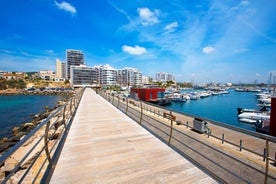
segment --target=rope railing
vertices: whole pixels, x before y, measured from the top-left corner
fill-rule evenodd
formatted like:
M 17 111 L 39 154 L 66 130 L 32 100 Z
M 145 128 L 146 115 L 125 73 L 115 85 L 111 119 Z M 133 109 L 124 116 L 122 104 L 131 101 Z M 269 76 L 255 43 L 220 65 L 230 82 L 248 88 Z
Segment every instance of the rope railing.
M 40 123 L 19 142 L 0 157 L 0 164 L 1 170 L 5 172 L 5 176 L 1 183 L 26 183 L 27 180 L 29 184 L 30 183 L 43 183 L 42 180 L 46 181 L 49 177 L 50 170 L 54 170 L 54 164 L 58 158 L 53 156 L 58 152 L 60 152 L 62 147 L 60 145 L 64 144 L 64 137 L 66 137 L 75 113 L 82 96 L 84 89 L 79 89 L 74 96 L 69 99 L 65 104 L 59 107 L 52 112 L 50 114 L 47 118 Z M 10 168 L 6 168 L 11 166 L 11 162 L 16 163 Z M 46 172 L 49 175 L 45 175 Z
M 271 136 L 243 129 L 222 123 L 199 117 L 191 115 L 176 111 L 166 109 L 160 106 L 137 100 L 113 95 L 100 91 L 99 94 L 104 98 L 111 103 L 116 107 L 139 123 L 142 127 L 146 123 L 150 126 L 146 127 L 154 134 L 158 136 L 157 137 L 162 139 L 162 136 L 159 136 L 157 132 L 159 125 L 152 125 L 154 121 L 155 122 L 162 122 L 166 121 L 167 125 L 167 130 L 166 134 L 163 129 L 161 133 L 160 128 L 159 130 L 160 133 L 165 134 L 170 137 L 167 140 L 163 139 L 169 146 L 174 147 L 174 145 L 170 142 L 177 139 L 178 142 L 182 142 L 175 137 L 173 132 L 177 131 L 178 133 L 185 134 L 185 132 L 181 131 L 173 125 L 183 125 L 188 129 L 193 130 L 192 123 L 180 121 L 176 119 L 180 116 L 186 116 L 192 119 L 201 119 L 213 125 L 220 127 L 246 135 L 252 136 L 253 138 L 264 141 L 264 150 L 265 150 L 263 154 L 251 149 L 244 144 L 243 145 L 242 136 L 239 143 L 235 143 L 230 140 L 229 141 L 223 132 L 221 137 L 215 134 L 212 129 L 208 129 L 208 131 L 203 133 L 209 138 L 214 138 L 221 141 L 221 145 L 227 143 L 237 148 L 240 152 L 247 151 L 260 157 L 263 157 L 265 162 L 265 171 L 259 171 L 264 173 L 264 183 L 268 183 L 268 178 L 276 180 L 275 176 L 269 176 L 269 169 L 276 166 L 276 160 L 270 156 L 270 144 L 276 144 L 276 138 Z M 149 129 L 151 125 L 154 128 Z M 150 116 L 151 113 L 154 116 Z

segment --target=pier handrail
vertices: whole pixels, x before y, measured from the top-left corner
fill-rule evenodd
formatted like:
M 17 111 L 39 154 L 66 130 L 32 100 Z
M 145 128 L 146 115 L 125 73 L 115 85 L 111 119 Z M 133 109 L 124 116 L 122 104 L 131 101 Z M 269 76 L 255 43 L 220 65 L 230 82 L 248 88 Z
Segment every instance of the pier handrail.
M 269 175 L 269 168 L 273 166 L 276 162 L 275 158 L 271 158 L 269 154 L 270 149 L 269 142 L 276 144 L 276 138 L 271 136 L 248 130 L 226 124 L 218 122 L 208 119 L 169 109 L 150 103 L 130 98 L 122 97 L 110 94 L 103 91 L 99 92 L 99 94 L 108 101 L 120 110 L 152 133 L 171 147 L 175 148 L 175 145 L 170 145 L 172 139 L 182 145 L 182 140 L 180 140 L 176 137 L 173 136 L 173 132 L 184 133 L 179 130 L 175 128 L 173 124 L 180 125 L 184 125 L 188 128 L 194 129 L 188 123 L 180 122 L 173 118 L 177 114 L 186 116 L 190 118 L 196 119 L 200 119 L 216 126 L 224 128 L 233 131 L 248 135 L 264 141 L 264 154 L 257 153 L 257 152 L 249 148 L 243 147 L 241 141 L 239 145 L 224 139 L 224 133 L 221 138 L 215 135 L 213 135 L 209 128 L 208 132 L 204 132 L 208 137 L 212 137 L 221 140 L 223 145 L 224 141 L 225 142 L 237 147 L 242 151 L 243 149 L 259 156 L 263 156 L 265 163 L 265 171 L 258 170 L 259 172 L 264 174 L 264 183 L 267 183 L 269 178 L 276 182 L 276 177 Z M 157 122 L 160 121 L 151 116 L 147 115 L 147 113 L 153 113 L 153 114 L 168 120 L 169 124 L 164 125 L 169 130 L 165 131 L 156 126 L 152 124 L 153 121 Z M 160 132 L 159 134 L 142 124 L 146 122 L 148 126 L 153 126 L 155 130 Z M 222 178 L 217 178 L 216 174 L 207 172 L 219 181 L 224 182 Z M 193 162 L 200 167 L 202 166 L 192 159 Z M 164 135 L 164 136 L 168 138 L 160 137 L 160 133 Z M 182 150 L 175 149 L 185 155 Z M 221 153 L 231 157 L 227 154 L 220 151 Z M 202 144 L 207 144 L 199 140 L 198 140 Z M 274 163 L 269 164 L 270 160 Z M 118 101 L 114 100 L 115 96 Z M 232 159 L 237 160 L 233 156 Z M 155 109 L 152 112 L 151 108 Z M 246 163 L 243 164 L 247 165 Z M 155 110 L 158 109 L 158 111 Z M 243 178 L 240 179 L 243 180 Z
M 40 123 L 20 141 L 16 145 L 11 148 L 0 157 L 0 167 L 5 167 L 6 162 L 10 159 L 14 157 L 13 155 L 15 154 L 29 142 L 31 147 L 23 153 L 21 157 L 14 166 L 11 170 L 5 171 L 7 172 L 4 179 L 0 182 L 5 183 L 9 181 L 19 170 L 23 170 L 22 174 L 16 179 L 14 179 L 16 183 L 22 183 L 27 175 L 30 174 L 30 171 L 39 159 L 44 159 L 44 161 L 39 161 L 43 163 L 38 163 L 39 167 L 37 173 L 33 173 L 30 178 L 33 179 L 32 183 L 44 181 L 47 181 L 47 179 L 51 173 L 57 160 L 57 153 L 60 152 L 65 140 L 73 118 L 83 94 L 84 89 L 79 89 L 66 103 L 56 109 L 44 120 Z M 45 132 L 41 135 L 38 133 L 43 132 Z M 49 146 L 50 141 L 55 141 L 50 144 Z M 36 136 L 39 139 L 35 140 Z M 60 127 L 60 133 L 58 131 Z M 44 152 L 45 156 L 42 156 Z

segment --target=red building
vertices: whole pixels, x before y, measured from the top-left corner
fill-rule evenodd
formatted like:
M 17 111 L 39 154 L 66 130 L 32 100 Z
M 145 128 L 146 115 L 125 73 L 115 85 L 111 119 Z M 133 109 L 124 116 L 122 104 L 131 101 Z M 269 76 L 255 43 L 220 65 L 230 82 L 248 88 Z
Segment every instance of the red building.
M 145 101 L 156 101 L 164 98 L 164 95 L 165 89 L 161 88 L 131 88 L 131 97 Z

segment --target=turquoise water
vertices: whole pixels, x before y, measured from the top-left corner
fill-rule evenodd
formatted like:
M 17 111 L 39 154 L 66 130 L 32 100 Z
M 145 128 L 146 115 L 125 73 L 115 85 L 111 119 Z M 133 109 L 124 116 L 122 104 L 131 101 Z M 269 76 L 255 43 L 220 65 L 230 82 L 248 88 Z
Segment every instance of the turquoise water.
M 12 129 L 14 128 L 12 127 L 18 126 L 24 123 L 32 121 L 32 115 L 41 113 L 45 111 L 45 107 L 47 106 L 50 108 L 54 108 L 58 101 L 64 100 L 67 97 L 63 96 L 39 96 L 35 95 L 31 96 L 17 95 L 19 96 L 0 96 L 0 138 L 7 137 L 9 137 Z
M 172 104 L 165 107 L 192 115 L 198 116 L 227 124 L 239 127 L 246 129 L 255 131 L 255 127 L 249 124 L 240 123 L 237 118 L 237 107 L 252 109 L 259 109 L 257 105 L 257 99 L 255 95 L 257 93 L 249 92 L 236 92 L 232 90 L 229 94 L 225 94 L 212 96 L 205 98 L 201 98 L 197 100 L 192 100 L 185 102 L 172 102 Z

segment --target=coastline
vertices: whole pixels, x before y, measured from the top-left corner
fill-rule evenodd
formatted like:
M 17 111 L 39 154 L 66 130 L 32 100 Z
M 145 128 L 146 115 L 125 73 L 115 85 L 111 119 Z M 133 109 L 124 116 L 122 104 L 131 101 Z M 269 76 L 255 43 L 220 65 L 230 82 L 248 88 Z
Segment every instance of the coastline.
M 9 135 L 4 137 L 0 138 L 0 156 L 2 155 L 12 147 L 18 142 L 26 135 L 44 120 L 55 110 L 59 107 L 61 106 L 68 101 L 68 99 L 75 94 L 75 90 L 61 91 L 30 91 L 14 89 L 10 90 L 0 90 L 0 96 L 25 95 L 51 96 L 49 95 L 58 96 L 67 96 L 68 98 L 64 101 L 57 101 L 55 106 L 53 108 L 49 108 L 48 106 L 45 107 L 45 111 L 42 112 L 37 114 L 34 114 L 32 120 L 19 124 L 21 125 L 15 126 L 13 127 Z
M 63 90 L 65 91 L 57 90 L 49 90 L 39 91 L 37 90 L 31 91 L 19 89 L 9 89 L 5 90 L 0 90 L 0 94 L 1 96 L 8 95 L 55 95 L 68 96 L 66 95 L 70 96 L 74 94 L 75 93 L 74 90 Z
M 46 107 L 44 112 L 34 115 L 32 121 L 23 123 L 18 126 L 14 126 L 11 132 L 10 131 L 10 136 L 7 136 L 0 139 L 0 156 L 2 155 L 17 143 L 26 135 L 42 122 L 52 113 L 59 107 L 63 105 L 67 101 L 58 101 L 54 108 L 50 109 L 51 108 Z

